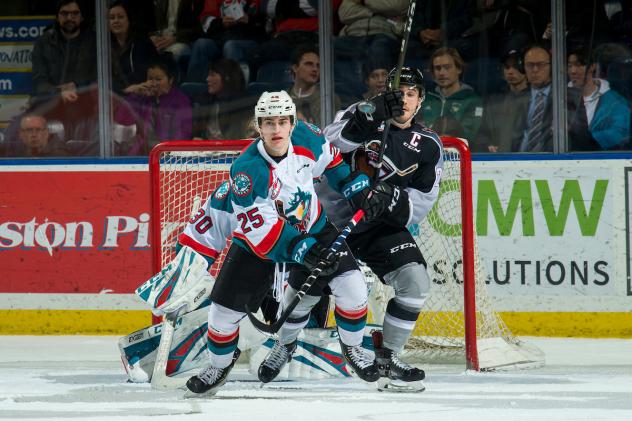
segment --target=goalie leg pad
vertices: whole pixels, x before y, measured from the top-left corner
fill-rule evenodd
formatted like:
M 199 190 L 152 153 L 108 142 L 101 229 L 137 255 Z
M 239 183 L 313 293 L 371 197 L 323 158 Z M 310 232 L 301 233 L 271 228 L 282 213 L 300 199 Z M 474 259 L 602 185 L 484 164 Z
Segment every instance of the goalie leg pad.
M 184 312 L 189 312 L 199 307 L 210 294 L 215 280 L 208 272 L 208 263 L 206 259 L 188 246 L 183 246 L 172 262 L 166 265 L 162 270 L 136 289 L 136 295 L 149 304 L 154 315 L 162 315 L 174 312 L 180 309 Z

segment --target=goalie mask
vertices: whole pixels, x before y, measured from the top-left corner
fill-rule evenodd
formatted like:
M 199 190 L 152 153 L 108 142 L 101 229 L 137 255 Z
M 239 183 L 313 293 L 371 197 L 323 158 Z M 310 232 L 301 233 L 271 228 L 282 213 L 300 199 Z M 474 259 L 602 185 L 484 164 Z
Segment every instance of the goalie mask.
M 289 116 L 293 127 L 296 125 L 297 118 L 296 113 L 296 106 L 286 91 L 270 92 L 265 91 L 260 97 L 255 108 L 255 126 L 258 131 L 260 131 L 260 119 L 266 117 Z

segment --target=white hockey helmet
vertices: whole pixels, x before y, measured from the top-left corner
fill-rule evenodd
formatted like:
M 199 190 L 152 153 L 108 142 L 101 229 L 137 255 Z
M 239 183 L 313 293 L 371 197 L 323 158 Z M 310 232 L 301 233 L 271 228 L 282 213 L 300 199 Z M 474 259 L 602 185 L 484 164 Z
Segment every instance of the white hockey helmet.
M 262 93 L 255 107 L 255 125 L 257 130 L 260 130 L 259 122 L 261 118 L 267 117 L 286 116 L 290 116 L 293 127 L 297 122 L 296 107 L 292 99 L 286 91 L 270 92 L 267 91 Z

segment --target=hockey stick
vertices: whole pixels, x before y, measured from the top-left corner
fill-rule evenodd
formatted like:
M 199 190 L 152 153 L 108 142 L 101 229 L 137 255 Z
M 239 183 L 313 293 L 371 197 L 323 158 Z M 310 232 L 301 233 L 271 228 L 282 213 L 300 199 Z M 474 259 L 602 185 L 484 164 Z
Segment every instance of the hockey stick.
M 416 0 L 410 0 L 407 16 L 407 20 L 405 25 L 396 69 L 391 88 L 393 90 L 399 89 L 400 80 L 401 74 L 405 59 L 406 52 L 414 14 L 416 2 Z M 377 161 L 375 164 L 375 172 L 373 176 L 373 181 L 375 182 L 379 179 L 379 175 L 382 165 L 384 152 L 385 152 L 386 143 L 390 129 L 391 121 L 389 118 L 385 123 Z
M 314 283 L 324 268 L 320 265 L 313 269 L 308 277 L 305 281 L 296 295 L 283 311 L 275 323 L 267 324 L 257 319 L 246 305 L 246 309 L 247 315 L 254 327 L 264 333 L 273 334 L 277 332 L 285 322 L 292 312 Z M 364 216 L 364 212 L 361 208 L 353 216 L 347 225 L 335 240 L 330 247 L 330 251 L 337 252 L 351 231 Z
M 171 377 L 167 375 L 166 371 L 174 335 L 175 328 L 181 309 L 178 310 L 164 316 L 162 327 L 160 342 L 157 350 L 154 368 L 152 373 L 151 384 L 153 389 L 170 389 L 184 387 L 187 377 Z

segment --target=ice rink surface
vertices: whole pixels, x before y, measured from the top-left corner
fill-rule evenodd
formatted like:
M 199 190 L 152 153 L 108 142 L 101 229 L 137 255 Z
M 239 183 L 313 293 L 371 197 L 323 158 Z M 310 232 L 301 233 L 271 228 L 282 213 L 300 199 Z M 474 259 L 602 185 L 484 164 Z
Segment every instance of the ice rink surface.
M 378 392 L 357 379 L 295 382 L 274 382 L 262 388 L 240 365 L 231 373 L 231 379 L 213 399 L 183 400 L 181 391 L 153 391 L 149 384 L 127 384 L 114 337 L 60 336 L 0 336 L 0 420 L 119 420 L 262 421 L 267 420 L 334 421 L 341 420 L 386 421 L 420 420 L 435 421 L 450 420 L 483 421 L 605 420 L 632 421 L 632 340 L 611 340 L 524 338 L 546 352 L 546 367 L 532 370 L 488 373 L 466 373 L 462 366 L 427 366 L 426 392 L 414 394 Z

